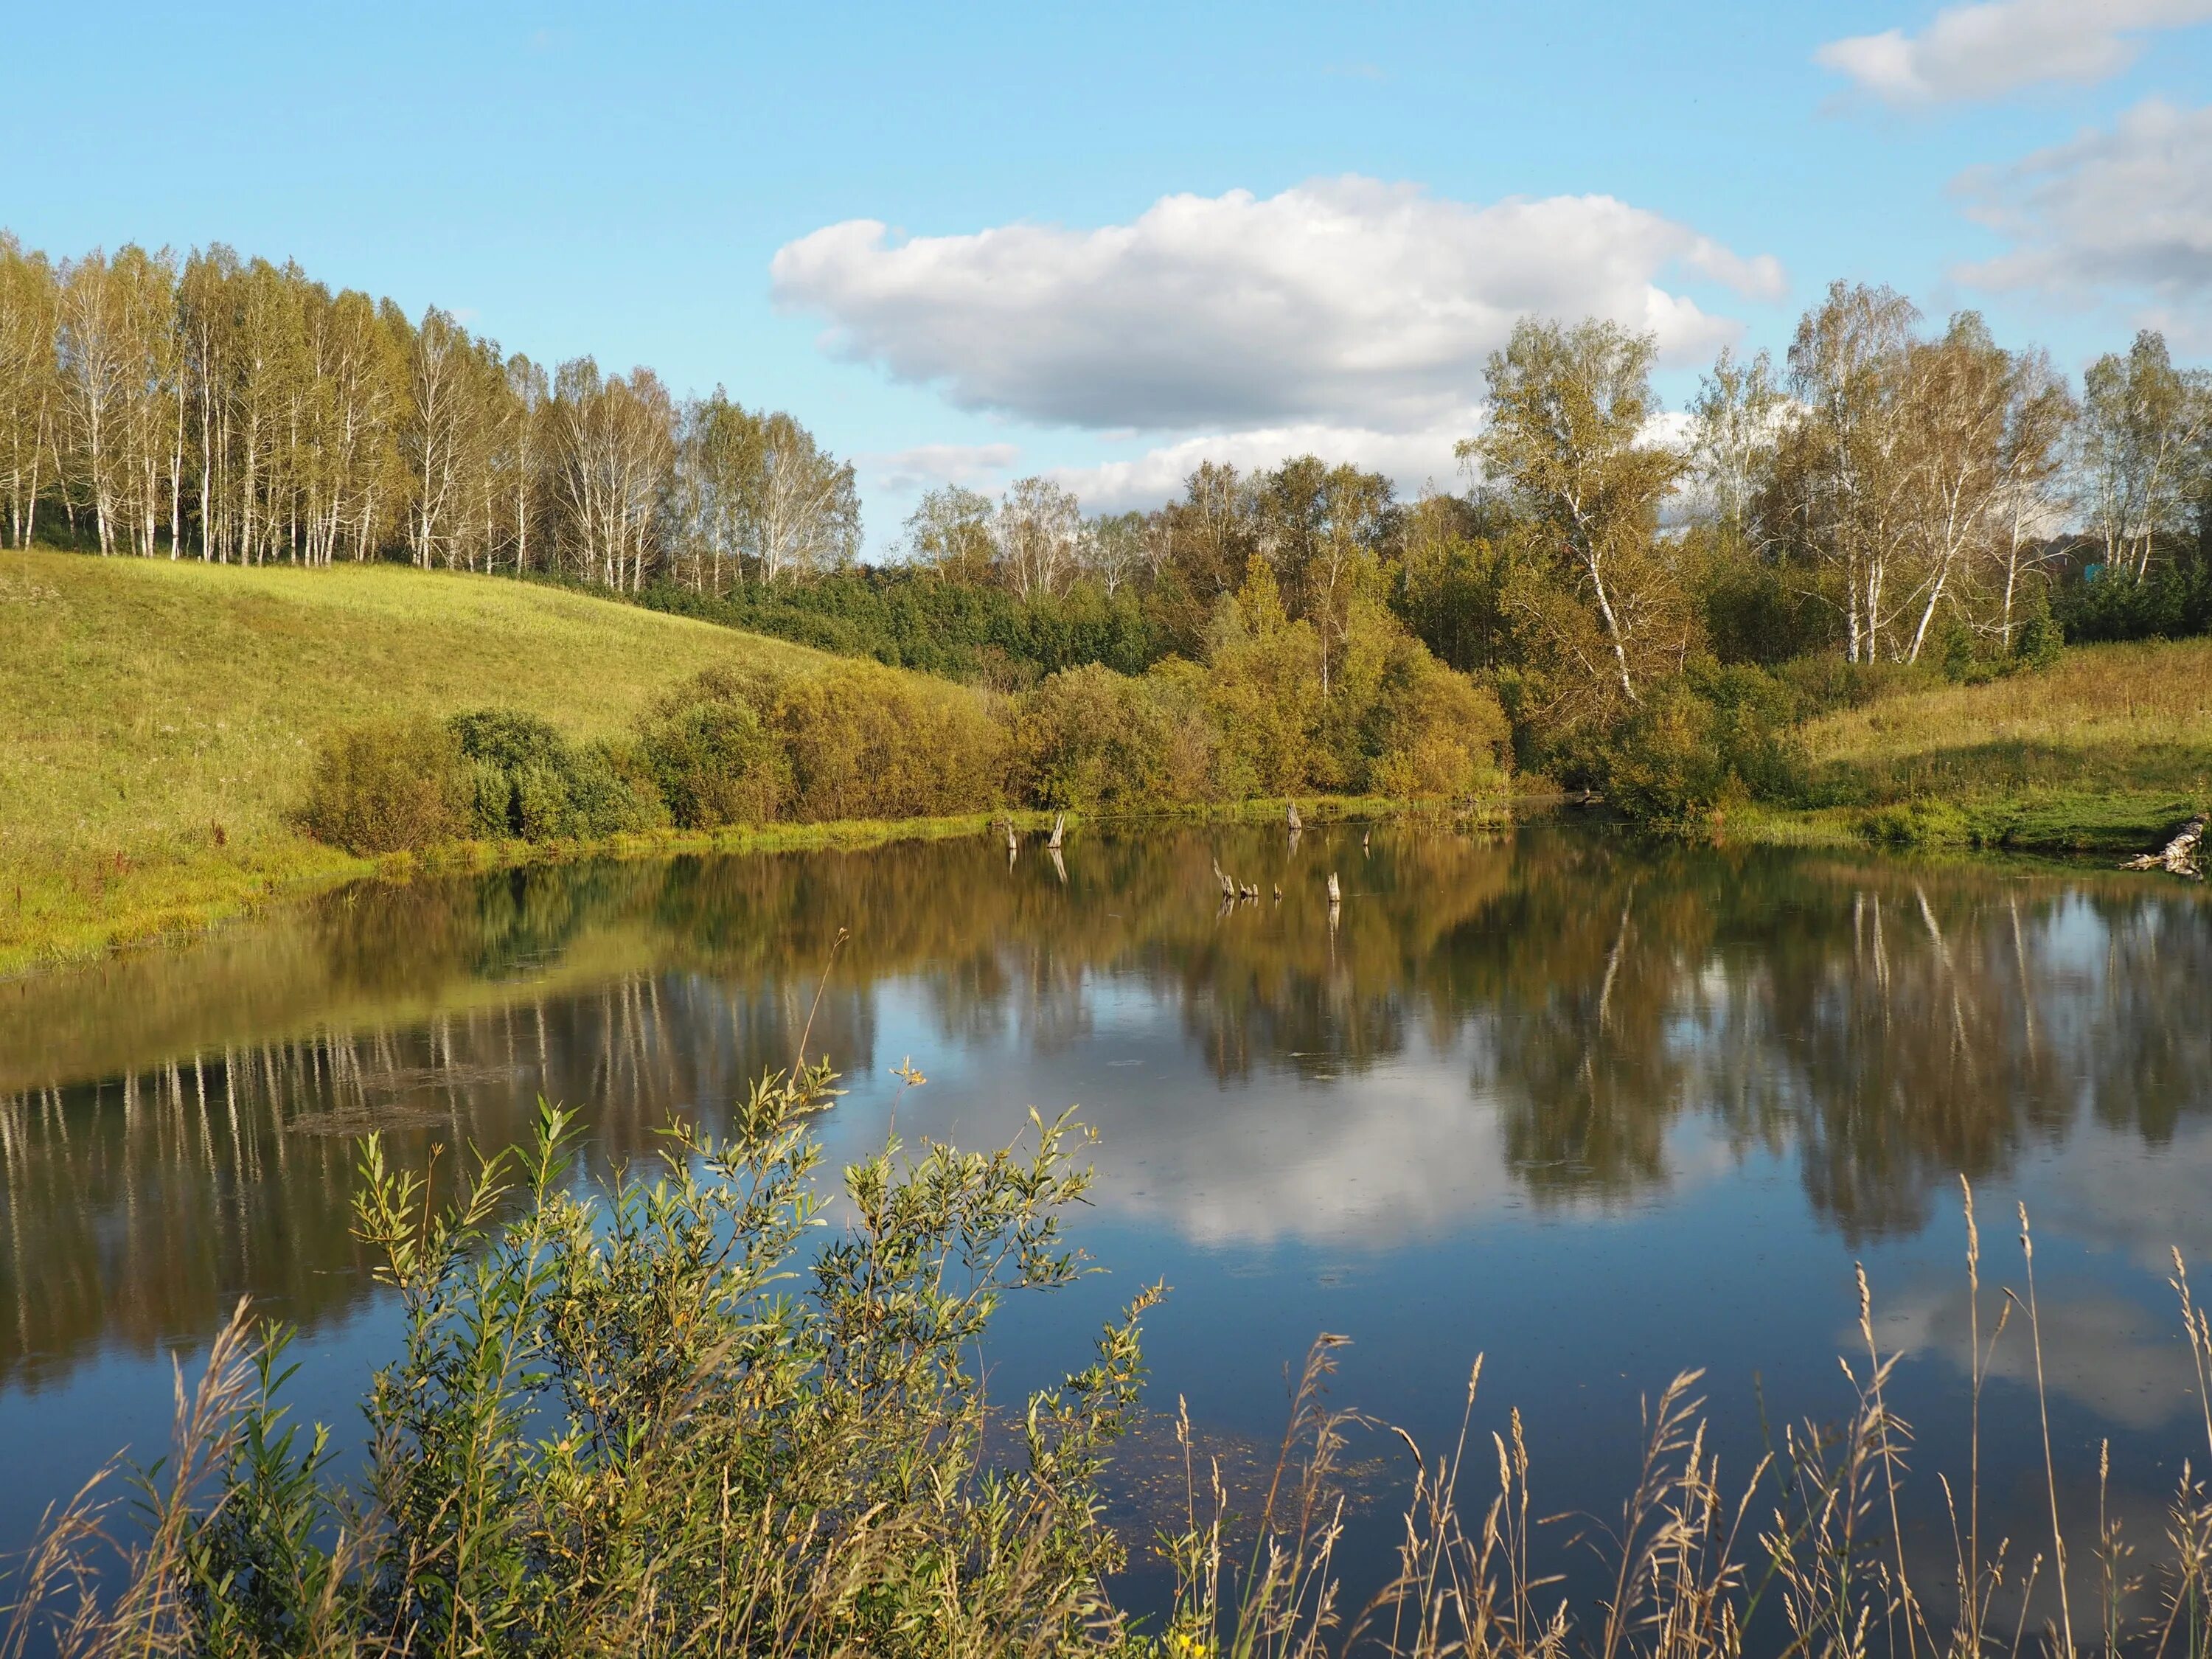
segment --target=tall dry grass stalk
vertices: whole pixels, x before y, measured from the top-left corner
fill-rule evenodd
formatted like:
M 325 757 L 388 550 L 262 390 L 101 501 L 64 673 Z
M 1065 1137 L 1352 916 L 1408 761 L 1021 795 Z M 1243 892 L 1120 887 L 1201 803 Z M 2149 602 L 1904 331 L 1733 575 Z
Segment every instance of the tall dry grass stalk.
M 1297 1492 L 1286 1522 L 1272 1492 L 1242 1572 L 1226 1567 L 1231 1532 L 1220 1479 L 1191 1460 L 1188 1529 L 1162 1544 L 1182 1588 L 1160 1650 L 1181 1659 L 1316 1659 L 1337 1653 L 1407 1659 L 1729 1659 L 1755 1655 L 1797 1659 L 1979 1659 L 1987 1655 L 2144 1654 L 2160 1659 L 2212 1655 L 2212 1501 L 2187 1465 L 2173 1497 L 2152 1602 L 2107 1504 L 2109 1443 L 2099 1466 L 2097 1614 L 2076 1624 L 2058 1465 L 2051 1445 L 2030 1229 L 2021 1215 L 2024 1299 L 2004 1291 L 1993 1321 L 1984 1321 L 1981 1242 L 1971 1187 L 1961 1182 L 1966 1237 L 1971 1428 L 1964 1493 L 1939 1476 L 1954 1544 L 1953 1606 L 1938 1613 L 1905 1547 L 1905 1503 L 1912 1432 L 1886 1401 L 1899 1354 L 1880 1350 L 1867 1276 L 1857 1273 L 1859 1358 L 1839 1358 L 1850 1404 L 1840 1421 L 1789 1425 L 1778 1446 L 1731 1484 L 1710 1447 L 1698 1371 L 1678 1376 L 1647 1413 L 1638 1475 L 1617 1518 L 1540 1515 L 1532 1498 L 1531 1460 L 1519 1410 L 1491 1437 L 1495 1455 L 1486 1492 L 1467 1450 L 1482 1367 L 1473 1368 L 1458 1440 L 1435 1460 L 1397 1429 L 1415 1465 L 1391 1579 L 1341 1624 L 1331 1565 L 1342 1534 L 1341 1511 L 1329 1506 L 1346 1431 L 1363 1419 L 1322 1406 L 1334 1340 L 1315 1350 L 1296 1395 L 1282 1462 Z M 2010 1539 L 1984 1548 L 1981 1398 L 2016 1305 L 2032 1345 L 2051 1539 L 2018 1571 Z M 2212 1381 L 2212 1322 L 2195 1304 L 2178 1252 L 2173 1279 L 2203 1401 Z M 1602 1589 L 1577 1603 L 1555 1565 L 1583 1545 L 1595 1549 Z

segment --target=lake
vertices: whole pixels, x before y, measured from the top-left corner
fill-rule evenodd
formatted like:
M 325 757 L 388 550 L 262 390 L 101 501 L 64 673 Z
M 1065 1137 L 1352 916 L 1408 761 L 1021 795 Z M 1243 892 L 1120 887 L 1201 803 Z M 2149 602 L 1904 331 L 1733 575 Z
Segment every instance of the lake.
M 538 1096 L 582 1107 L 594 1164 L 650 1157 L 672 1116 L 714 1122 L 749 1079 L 807 1048 L 832 1057 L 850 1091 L 823 1126 L 833 1162 L 899 1136 L 994 1146 L 1070 1106 L 1097 1132 L 1097 1187 L 1073 1231 L 1103 1272 L 1007 1309 L 986 1357 L 1001 1400 L 1074 1364 L 1115 1305 L 1157 1278 L 1171 1293 L 1146 1322 L 1154 1410 L 1185 1401 L 1202 1437 L 1234 1462 L 1263 1458 L 1285 1416 L 1285 1378 L 1320 1331 L 1348 1336 L 1334 1395 L 1436 1448 L 1458 1431 L 1470 1364 L 1486 1356 L 1474 1421 L 1486 1434 L 1516 1404 L 1528 1420 L 1540 1510 L 1614 1511 L 1634 1477 L 1641 1402 L 1697 1366 L 1725 1467 L 1743 1472 L 1784 1420 L 1841 1417 L 1850 1401 L 1835 1357 L 1858 1346 L 1854 1264 L 1865 1266 L 1881 1345 L 1905 1350 L 1891 1402 L 1917 1428 L 1911 1547 L 1950 1560 L 1934 1472 L 1964 1470 L 1968 1355 L 1960 1175 L 1976 1184 L 1990 1286 L 2020 1284 L 2014 1203 L 2033 1214 L 2046 1386 L 2063 1499 L 2090 1529 L 2100 1443 L 2112 1444 L 2112 1505 L 2148 1548 L 2185 1455 L 2205 1455 L 2195 1377 L 2167 1283 L 2172 1245 L 2203 1263 L 2212 1239 L 2212 904 L 2179 882 L 2094 871 L 1657 846 L 1562 822 L 1484 839 L 1409 820 L 1364 827 L 1082 830 L 1060 859 L 975 839 L 845 853 L 582 865 L 338 890 L 179 947 L 0 987 L 0 1552 L 119 1445 L 152 1457 L 167 1437 L 171 1357 L 192 1360 L 241 1294 L 301 1328 L 296 1407 L 355 1432 L 354 1400 L 398 1329 L 348 1230 L 359 1136 L 381 1128 L 395 1158 L 421 1166 L 434 1143 L 498 1145 L 526 1133 Z M 1984 1403 L 1986 1500 L 2027 1555 L 2050 1541 L 2030 1350 L 2012 1331 Z M 1403 1453 L 1377 1431 L 1353 1447 L 1370 1527 L 1354 1571 L 1379 1560 Z M 1141 1540 L 1158 1504 L 1156 1445 L 1133 1450 L 1123 1502 Z M 1262 896 L 1223 909 L 1214 860 Z

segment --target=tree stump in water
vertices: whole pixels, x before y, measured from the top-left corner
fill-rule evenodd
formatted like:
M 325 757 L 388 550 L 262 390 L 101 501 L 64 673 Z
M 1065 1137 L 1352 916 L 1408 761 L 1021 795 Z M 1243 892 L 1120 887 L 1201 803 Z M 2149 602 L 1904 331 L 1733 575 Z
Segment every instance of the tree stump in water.
M 2201 851 L 2208 819 L 2201 815 L 2190 819 L 2160 851 L 2139 856 L 2125 862 L 2122 867 L 2130 870 L 2160 869 L 2187 879 L 2204 879 L 2200 863 Z

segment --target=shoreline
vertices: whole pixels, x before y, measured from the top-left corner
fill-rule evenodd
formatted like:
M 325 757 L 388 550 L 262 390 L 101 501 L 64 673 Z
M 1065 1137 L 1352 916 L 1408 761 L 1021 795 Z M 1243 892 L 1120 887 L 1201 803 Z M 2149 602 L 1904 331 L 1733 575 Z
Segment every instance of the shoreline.
M 138 903 L 104 904 L 111 888 L 103 883 L 82 910 L 74 907 L 43 929 L 46 938 L 0 944 L 0 987 L 136 952 L 179 945 L 275 907 L 363 880 L 402 883 L 421 877 L 474 874 L 599 860 L 638 861 L 686 856 L 865 850 L 896 842 L 947 840 L 985 834 L 1010 818 L 1026 835 L 1048 831 L 1054 811 L 1000 809 L 952 816 L 894 820 L 842 820 L 734 827 L 708 831 L 653 830 L 582 841 L 460 842 L 421 853 L 356 856 L 301 837 L 253 848 L 181 872 L 185 892 Z M 1237 803 L 1203 804 L 1140 813 L 1066 813 L 1070 829 L 1092 823 L 1255 823 L 1283 817 L 1286 798 L 1262 798 Z M 1316 825 L 1454 811 L 1448 804 L 1364 796 L 1298 797 L 1306 821 Z M 1478 814 L 1540 803 L 1545 796 L 1516 796 L 1479 804 Z M 0 865 L 0 882 L 21 889 L 20 871 Z M 116 872 L 118 882 L 137 870 L 126 865 Z
M 467 842 L 424 852 L 359 857 L 299 837 L 177 871 L 183 890 L 137 904 L 106 904 L 106 885 L 24 942 L 0 945 L 0 987 L 129 954 L 182 944 L 237 921 L 357 881 L 393 882 L 604 860 L 637 861 L 688 856 L 866 850 L 888 844 L 979 836 L 1009 819 L 1028 836 L 1049 830 L 1052 811 L 1000 809 L 947 817 L 768 824 L 700 831 L 664 830 L 568 842 Z M 1897 854 L 1935 854 L 1978 859 L 2028 858 L 2058 865 L 2116 860 L 2158 848 L 2200 805 L 2160 793 L 2058 796 L 2037 793 L 1956 804 L 1922 801 L 1899 805 L 1791 808 L 1745 802 L 1717 815 L 1705 838 L 1716 845 Z M 1263 798 L 1235 803 L 1203 804 L 1142 812 L 1067 812 L 1068 824 L 1249 823 L 1281 818 L 1287 799 Z M 1449 803 L 1364 796 L 1300 797 L 1300 810 L 1312 825 L 1462 812 Z M 1477 803 L 1471 810 L 1480 822 L 1559 807 L 1574 799 L 1541 787 Z M 21 886 L 16 872 L 0 866 L 0 883 Z
M 2122 858 L 2157 850 L 2184 822 L 2204 810 L 2203 801 L 2188 796 L 2148 791 L 2070 794 L 2041 791 L 1957 802 L 1927 799 L 1877 805 L 1786 807 L 1755 802 L 1733 806 L 1717 817 L 1714 839 L 1726 844 L 1885 853 L 1937 852 L 1985 856 L 2026 856 L 2063 862 Z

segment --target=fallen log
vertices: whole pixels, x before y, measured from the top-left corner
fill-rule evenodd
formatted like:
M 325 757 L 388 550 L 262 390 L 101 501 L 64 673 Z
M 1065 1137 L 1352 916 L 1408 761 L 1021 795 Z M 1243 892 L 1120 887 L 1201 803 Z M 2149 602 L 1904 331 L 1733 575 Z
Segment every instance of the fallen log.
M 2138 856 L 2125 862 L 2121 867 L 2130 870 L 2160 869 L 2188 879 L 2204 879 L 2200 857 L 2208 820 L 2201 814 L 2188 820 L 2160 851 Z

